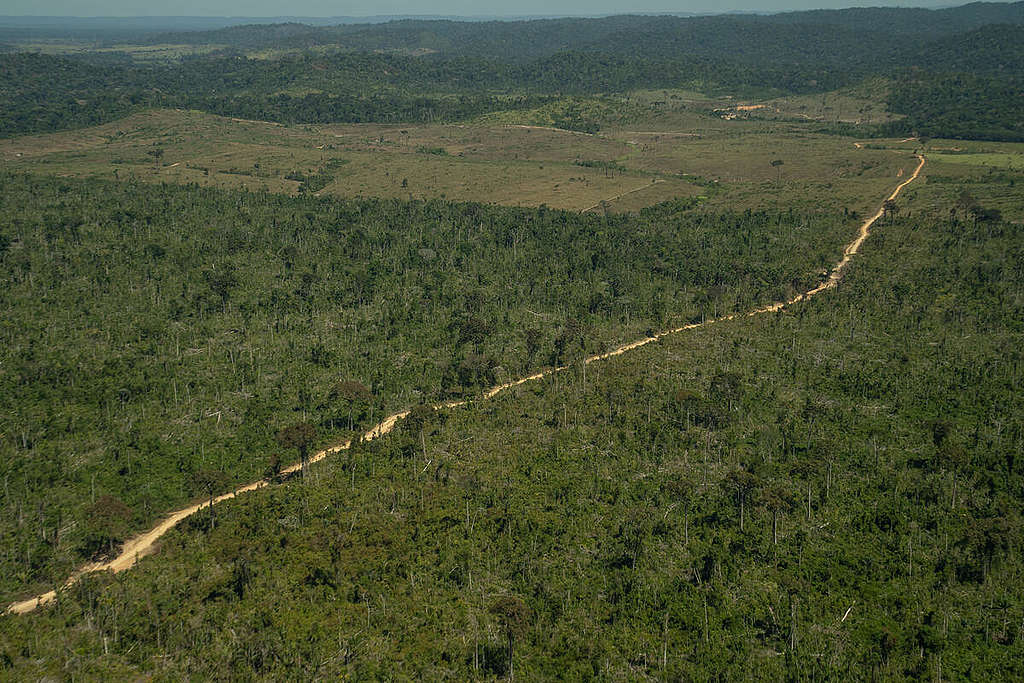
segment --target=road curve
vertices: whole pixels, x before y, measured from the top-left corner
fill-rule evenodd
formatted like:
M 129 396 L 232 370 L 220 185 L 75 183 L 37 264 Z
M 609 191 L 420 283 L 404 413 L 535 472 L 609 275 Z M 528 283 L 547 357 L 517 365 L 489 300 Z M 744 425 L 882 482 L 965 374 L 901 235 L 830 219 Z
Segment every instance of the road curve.
M 621 355 L 670 335 L 724 321 L 775 312 L 836 287 L 851 259 L 859 250 L 870 233 L 870 229 L 884 214 L 884 205 L 862 224 L 855 239 L 844 250 L 844 255 L 821 284 L 786 301 L 772 304 L 743 313 L 732 314 L 659 332 L 651 336 L 622 345 L 611 351 L 586 357 L 583 362 L 588 364 Z M 107 562 L 96 562 L 85 565 L 75 572 L 62 586 L 61 591 L 75 584 L 82 576 L 93 572 L 106 571 L 120 572 L 129 569 L 142 557 L 152 552 L 158 539 L 183 520 L 211 505 L 211 501 L 207 500 L 171 513 L 152 529 L 127 541 L 118 556 Z M 482 395 L 482 399 L 489 399 L 508 389 L 567 370 L 570 366 L 556 366 L 489 389 Z M 12 614 L 25 614 L 56 600 L 57 592 L 52 590 L 41 595 L 11 604 L 5 612 Z M 362 438 L 367 441 L 382 437 L 392 431 L 400 420 L 410 413 L 406 410 L 389 416 L 364 434 Z M 214 505 L 244 493 L 268 486 L 271 479 L 262 479 L 211 499 Z M 918 165 L 910 176 L 902 182 L 886 197 L 886 201 L 895 200 L 904 188 L 918 178 L 925 163 L 924 155 L 917 154 Z M 350 440 L 318 452 L 308 459 L 308 463 L 316 463 L 351 446 Z M 437 403 L 434 409 L 449 409 L 466 405 L 468 400 Z M 280 471 L 285 476 L 301 470 L 301 463 L 296 463 Z

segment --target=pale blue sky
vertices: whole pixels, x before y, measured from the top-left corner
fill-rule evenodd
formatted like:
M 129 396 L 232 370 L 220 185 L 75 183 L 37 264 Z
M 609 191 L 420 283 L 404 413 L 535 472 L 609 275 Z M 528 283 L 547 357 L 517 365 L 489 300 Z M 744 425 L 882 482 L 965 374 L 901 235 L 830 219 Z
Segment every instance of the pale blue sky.
M 258 17 L 294 16 L 439 15 L 481 16 L 568 15 L 592 15 L 637 12 L 725 12 L 737 10 L 769 11 L 789 9 L 834 8 L 856 6 L 947 6 L 965 3 L 946 0 L 737 0 L 519 0 L 511 3 L 503 0 L 302 0 L 178 0 L 172 2 L 149 0 L 0 0 L 0 15 L 97 16 L 235 16 Z

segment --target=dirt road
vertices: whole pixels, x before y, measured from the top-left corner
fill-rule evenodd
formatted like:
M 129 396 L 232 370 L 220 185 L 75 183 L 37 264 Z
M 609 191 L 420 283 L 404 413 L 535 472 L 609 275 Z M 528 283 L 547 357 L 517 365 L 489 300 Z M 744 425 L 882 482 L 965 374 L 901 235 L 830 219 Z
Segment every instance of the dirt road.
M 724 321 L 778 311 L 788 306 L 808 299 L 837 285 L 850 261 L 870 234 L 870 228 L 883 216 L 884 208 L 880 209 L 862 224 L 855 239 L 845 248 L 843 257 L 831 270 L 826 280 L 814 288 L 783 302 L 778 302 L 744 313 L 732 314 L 659 332 L 652 336 L 628 343 L 608 352 L 587 357 L 583 361 L 588 364 L 621 355 L 670 335 Z M 209 506 L 211 501 L 207 500 L 171 513 L 154 528 L 126 542 L 120 554 L 109 562 L 91 563 L 82 567 L 66 581 L 61 589 L 70 587 L 86 574 L 99 571 L 121 572 L 132 567 L 138 559 L 152 552 L 158 539 L 183 520 Z M 492 388 L 483 394 L 483 399 L 489 399 L 505 390 L 567 370 L 570 366 L 558 366 Z M 50 591 L 41 595 L 11 604 L 6 611 L 13 614 L 27 613 L 56 599 L 56 591 Z M 408 415 L 409 410 L 390 415 L 363 435 L 366 441 L 382 437 L 392 431 L 399 421 Z M 267 478 L 249 484 L 213 499 L 213 505 L 232 498 L 237 495 L 264 487 L 272 483 Z M 895 200 L 904 188 L 917 179 L 925 163 L 923 155 L 917 155 L 919 162 L 912 174 L 892 191 L 885 200 Z M 350 447 L 351 442 L 347 441 L 318 452 L 309 459 L 309 463 L 315 463 Z M 435 409 L 449 409 L 465 405 L 468 401 L 452 401 L 435 405 Z M 288 475 L 301 470 L 301 463 L 296 463 L 282 470 L 281 474 Z
M 651 187 L 656 184 L 664 182 L 662 179 L 656 179 L 651 183 L 646 183 L 643 185 L 606 199 L 604 199 L 593 205 L 581 211 L 581 213 L 584 213 L 596 210 L 606 203 L 608 204 L 628 195 Z
M 567 133 L 572 135 L 596 137 L 596 134 L 587 132 L 549 126 L 528 125 L 522 124 L 508 124 L 506 128 L 514 128 L 532 130 L 542 130 Z

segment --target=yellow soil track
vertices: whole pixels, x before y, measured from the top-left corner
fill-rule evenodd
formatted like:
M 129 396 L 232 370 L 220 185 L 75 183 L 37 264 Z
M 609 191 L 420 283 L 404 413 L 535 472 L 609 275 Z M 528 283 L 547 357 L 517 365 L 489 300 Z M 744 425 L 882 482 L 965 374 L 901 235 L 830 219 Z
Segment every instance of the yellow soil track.
M 845 249 L 843 257 L 833 268 L 826 279 L 819 285 L 786 301 L 772 304 L 743 313 L 732 314 L 659 332 L 651 336 L 622 345 L 611 351 L 590 356 L 583 360 L 587 364 L 618 356 L 656 341 L 666 336 L 724 321 L 774 312 L 836 287 L 851 259 L 859 250 L 870 233 L 870 228 L 884 215 L 884 207 L 880 209 L 862 224 L 856 237 Z M 120 572 L 129 569 L 142 557 L 152 552 L 158 539 L 183 520 L 211 505 L 211 500 L 206 500 L 171 513 L 152 529 L 126 542 L 118 556 L 107 562 L 90 563 L 80 568 L 64 584 L 60 590 L 73 586 L 84 574 L 102 571 Z M 508 389 L 567 370 L 570 366 L 558 366 L 494 387 L 483 394 L 482 399 L 489 399 Z M 23 614 L 56 600 L 57 591 L 50 591 L 41 595 L 11 604 L 6 611 L 12 614 Z M 392 431 L 399 421 L 408 415 L 410 411 L 403 411 L 389 416 L 364 434 L 362 438 L 367 441 L 381 437 Z M 214 505 L 240 494 L 268 486 L 272 480 L 262 479 L 211 499 Z M 903 189 L 918 177 L 925 164 L 925 157 L 916 154 L 919 161 L 913 173 L 890 193 L 885 201 L 895 200 Z M 318 452 L 307 460 L 311 465 L 350 447 L 350 440 Z M 435 405 L 435 409 L 449 409 L 466 405 L 468 400 L 446 402 Z M 282 475 L 290 475 L 302 469 L 300 462 L 281 470 Z
M 596 210 L 606 203 L 610 203 L 628 195 L 651 187 L 656 184 L 664 182 L 662 179 L 657 179 L 650 183 L 645 183 L 644 185 L 632 189 L 609 198 L 604 199 L 593 205 L 584 209 L 579 213 L 585 213 Z

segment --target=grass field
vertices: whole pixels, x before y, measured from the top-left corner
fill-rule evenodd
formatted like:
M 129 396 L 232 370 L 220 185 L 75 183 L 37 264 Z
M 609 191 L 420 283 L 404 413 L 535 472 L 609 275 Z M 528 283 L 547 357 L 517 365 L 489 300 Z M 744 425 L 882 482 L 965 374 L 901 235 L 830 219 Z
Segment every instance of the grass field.
M 901 117 L 886 111 L 885 100 L 891 88 L 891 84 L 884 79 L 876 78 L 850 87 L 818 94 L 792 96 L 774 99 L 767 102 L 765 110 L 756 112 L 760 116 L 806 119 L 826 123 L 854 123 L 867 124 L 888 122 Z
M 100 177 L 235 188 L 295 194 L 301 191 L 322 196 L 452 200 L 579 210 L 633 211 L 674 198 L 705 196 L 712 205 L 737 208 L 767 208 L 793 204 L 867 211 L 911 161 L 912 144 L 879 143 L 858 149 L 848 139 L 811 133 L 809 123 L 721 119 L 710 111 L 715 102 L 664 109 L 628 104 L 617 113 L 606 100 L 588 104 L 571 100 L 559 107 L 489 116 L 466 124 L 396 125 L 370 124 L 320 125 L 285 125 L 220 117 L 192 111 L 157 110 L 140 113 L 111 124 L 49 135 L 26 136 L 0 142 L 0 164 L 4 169 L 68 176 Z M 550 125 L 567 112 L 608 119 L 596 134 L 561 129 Z
M 119 54 L 123 54 L 138 62 L 150 62 L 178 60 L 184 57 L 207 54 L 223 47 L 218 45 L 188 45 L 182 44 L 126 45 L 103 46 L 84 41 L 64 40 L 55 39 L 13 43 L 13 47 L 19 51 L 56 55 Z
M 854 109 L 867 121 L 884 109 L 885 81 L 873 81 L 856 87 L 808 98 L 752 100 L 679 91 L 642 91 L 619 97 L 564 98 L 532 110 L 497 112 L 460 124 L 369 124 L 289 125 L 220 117 L 193 111 L 153 110 L 94 128 L 0 140 L 0 168 L 63 176 L 103 177 L 323 196 L 450 200 L 586 211 L 634 212 L 670 199 L 699 197 L 708 208 L 772 209 L 784 206 L 868 212 L 896 179 L 911 168 L 914 150 L 922 148 L 937 162 L 928 169 L 943 176 L 944 192 L 982 172 L 1019 173 L 1024 163 L 1024 145 L 942 140 L 854 140 L 813 132 L 823 119 L 847 120 Z M 1009 183 L 988 201 L 1012 218 L 1024 215 Z M 597 132 L 562 129 L 560 125 L 590 126 Z
M 991 153 L 941 153 L 937 158 L 947 163 L 1024 170 L 1024 153 L 1018 152 L 993 152 Z
M 927 140 L 923 143 L 916 139 L 900 141 L 862 143 L 866 151 L 922 150 L 929 159 L 924 182 L 911 189 L 909 195 L 918 198 L 919 205 L 933 211 L 947 210 L 958 203 L 961 196 L 971 196 L 982 208 L 998 210 L 1006 220 L 1019 222 L 1024 220 L 1024 162 L 1024 143 L 936 139 Z

